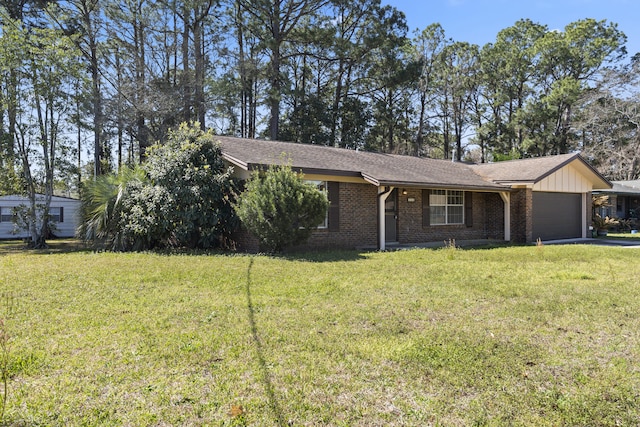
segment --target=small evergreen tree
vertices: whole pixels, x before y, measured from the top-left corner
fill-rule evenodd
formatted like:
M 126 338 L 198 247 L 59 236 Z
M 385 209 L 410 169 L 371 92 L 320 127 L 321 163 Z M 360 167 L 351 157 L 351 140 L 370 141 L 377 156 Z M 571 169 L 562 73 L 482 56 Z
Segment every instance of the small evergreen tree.
M 329 205 L 327 197 L 312 184 L 303 182 L 303 174 L 294 172 L 289 165 L 270 166 L 266 172 L 255 172 L 247 183 L 246 189 L 240 196 L 235 208 L 237 215 L 246 228 L 258 238 L 265 249 L 271 251 L 281 251 L 287 247 L 305 242 L 310 236 L 313 230 L 323 221 L 326 216 Z

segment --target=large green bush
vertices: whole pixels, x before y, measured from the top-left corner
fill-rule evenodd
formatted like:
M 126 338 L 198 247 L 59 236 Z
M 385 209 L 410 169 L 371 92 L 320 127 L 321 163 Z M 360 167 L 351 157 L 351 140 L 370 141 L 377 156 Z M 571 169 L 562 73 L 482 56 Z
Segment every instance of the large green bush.
M 255 172 L 247 183 L 246 189 L 240 196 L 235 208 L 237 214 L 244 226 L 259 239 L 263 248 L 269 251 L 280 251 L 287 247 L 305 242 L 317 226 L 322 223 L 327 213 L 329 203 L 326 195 L 320 191 L 312 184 L 304 182 L 302 174 L 294 172 L 288 164 L 280 166 L 273 166 L 264 172 Z
M 232 196 L 234 187 L 230 168 L 226 168 L 222 158 L 220 147 L 211 131 L 202 131 L 197 127 L 183 124 L 177 130 L 171 131 L 167 143 L 150 148 L 144 167 L 154 185 L 167 189 L 173 202 L 172 210 L 163 213 L 174 244 L 189 247 L 207 248 L 216 247 L 226 242 L 237 225 L 237 221 L 232 204 Z
M 234 187 L 230 169 L 225 167 L 219 146 L 212 132 L 201 131 L 198 126 L 184 124 L 169 134 L 168 140 L 163 144 L 152 147 L 148 150 L 147 161 L 134 173 L 126 169 L 118 176 L 103 176 L 86 184 L 83 194 L 83 233 L 86 239 L 110 249 L 119 250 L 137 250 L 166 247 L 210 248 L 225 245 L 238 222 L 232 206 Z

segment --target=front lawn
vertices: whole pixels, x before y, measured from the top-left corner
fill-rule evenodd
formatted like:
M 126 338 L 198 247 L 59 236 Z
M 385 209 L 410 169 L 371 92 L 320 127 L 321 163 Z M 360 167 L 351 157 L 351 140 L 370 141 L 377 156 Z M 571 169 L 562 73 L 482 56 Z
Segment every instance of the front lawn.
M 5 421 L 9 426 L 57 426 L 362 425 L 462 425 L 636 425 L 640 423 L 640 267 L 637 249 L 588 246 L 535 246 L 471 250 L 425 249 L 383 253 L 335 252 L 291 257 L 98 253 L 62 250 L 23 252 L 6 243 L 0 243 L 0 307 L 11 335 L 9 395 Z

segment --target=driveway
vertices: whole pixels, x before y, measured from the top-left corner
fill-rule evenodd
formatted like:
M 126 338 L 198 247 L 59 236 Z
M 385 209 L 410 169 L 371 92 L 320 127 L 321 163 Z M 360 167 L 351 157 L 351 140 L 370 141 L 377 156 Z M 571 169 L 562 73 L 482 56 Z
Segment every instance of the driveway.
M 580 238 L 576 239 L 569 239 L 546 241 L 541 242 L 546 245 L 561 244 L 585 244 L 605 246 L 615 246 L 619 247 L 640 248 L 640 239 L 614 239 L 592 238 Z

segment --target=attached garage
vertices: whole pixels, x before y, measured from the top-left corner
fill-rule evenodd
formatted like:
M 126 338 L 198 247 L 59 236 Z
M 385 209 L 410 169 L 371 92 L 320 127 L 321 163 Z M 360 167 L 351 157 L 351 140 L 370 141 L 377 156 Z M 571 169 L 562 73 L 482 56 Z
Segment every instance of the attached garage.
M 596 189 L 610 188 L 611 184 L 594 169 L 577 153 L 562 155 L 501 162 L 475 166 L 478 173 L 494 182 L 510 186 L 512 191 L 506 202 L 512 201 L 510 209 L 511 226 L 514 230 L 511 238 L 516 241 L 530 242 L 575 238 L 584 238 L 589 236 L 588 229 L 591 219 L 591 192 Z
M 582 193 L 533 192 L 532 227 L 533 232 L 532 235 L 534 241 L 539 238 L 542 240 L 551 240 L 583 237 L 582 225 L 583 223 L 582 218 L 583 214 L 582 209 Z

